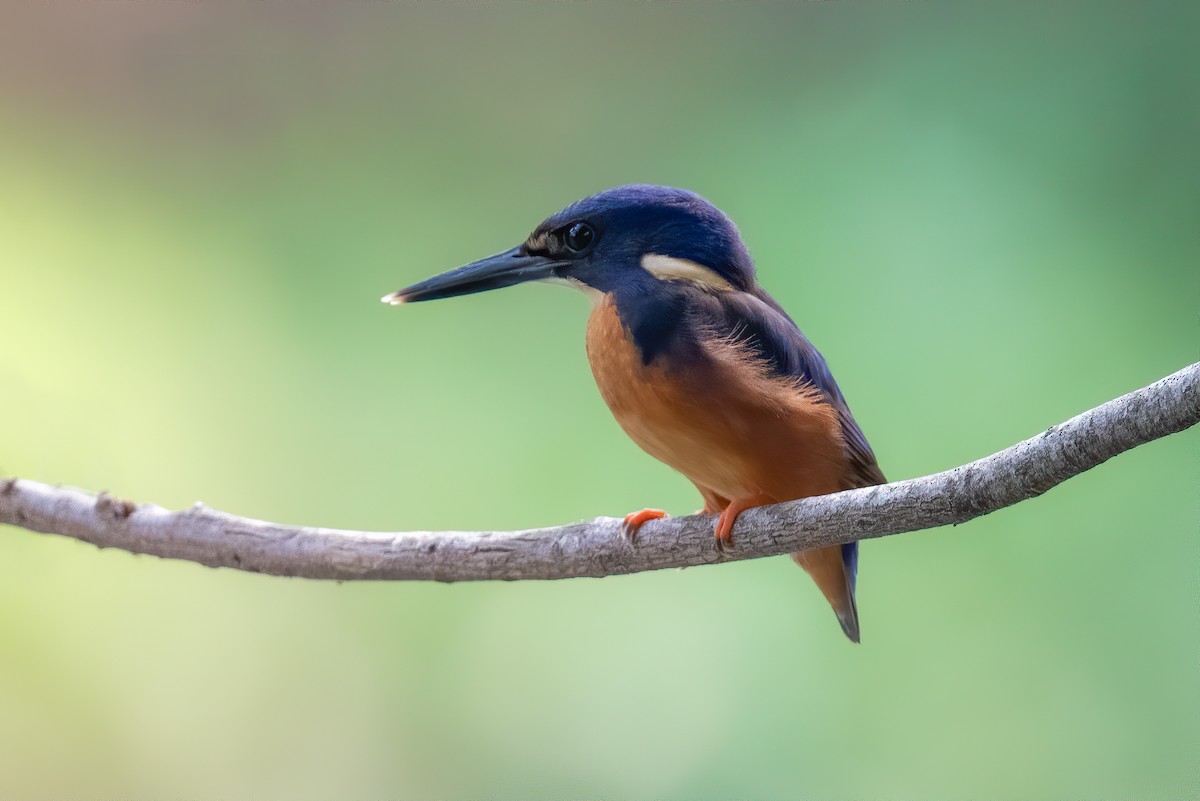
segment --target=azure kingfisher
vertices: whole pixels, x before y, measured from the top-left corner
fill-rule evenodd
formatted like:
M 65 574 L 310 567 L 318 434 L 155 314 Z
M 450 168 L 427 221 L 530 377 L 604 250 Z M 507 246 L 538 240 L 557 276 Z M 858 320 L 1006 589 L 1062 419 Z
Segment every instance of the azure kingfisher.
M 392 305 L 458 296 L 534 281 L 563 284 L 583 290 L 594 302 L 586 333 L 586 351 L 598 388 L 620 426 L 642 449 L 692 480 L 703 498 L 703 513 L 719 515 L 715 525 L 716 547 L 728 548 L 737 516 L 747 508 L 887 482 L 824 359 L 782 308 L 757 282 L 754 264 L 732 220 L 694 192 L 657 185 L 629 185 L 606 190 L 571 205 L 542 222 L 521 245 L 386 295 L 383 301 Z M 808 572 L 832 606 L 846 636 L 855 643 L 861 638 L 855 597 L 857 542 L 797 552 L 791 558 Z M 627 515 L 622 533 L 631 538 L 645 521 L 666 516 L 661 510 L 649 509 Z

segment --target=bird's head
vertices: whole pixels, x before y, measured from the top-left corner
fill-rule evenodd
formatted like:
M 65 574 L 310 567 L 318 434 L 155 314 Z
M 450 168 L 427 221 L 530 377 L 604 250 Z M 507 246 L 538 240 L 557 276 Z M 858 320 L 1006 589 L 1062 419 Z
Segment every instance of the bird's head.
M 383 297 L 384 303 L 397 304 L 459 296 L 531 281 L 566 283 L 593 292 L 608 293 L 627 288 L 651 291 L 659 281 L 685 281 L 714 290 L 750 290 L 755 281 L 753 264 L 733 222 L 709 202 L 689 191 L 656 185 L 627 185 L 604 191 L 573 204 L 540 223 L 523 243 L 509 250 L 441 274 Z

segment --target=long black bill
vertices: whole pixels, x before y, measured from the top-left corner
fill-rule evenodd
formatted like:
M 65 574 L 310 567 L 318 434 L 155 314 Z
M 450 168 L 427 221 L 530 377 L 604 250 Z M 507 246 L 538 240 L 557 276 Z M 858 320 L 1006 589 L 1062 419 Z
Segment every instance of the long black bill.
M 443 273 L 383 297 L 381 301 L 392 305 L 460 296 L 509 286 L 524 282 L 554 277 L 554 268 L 561 266 L 562 262 L 523 252 L 520 246 Z

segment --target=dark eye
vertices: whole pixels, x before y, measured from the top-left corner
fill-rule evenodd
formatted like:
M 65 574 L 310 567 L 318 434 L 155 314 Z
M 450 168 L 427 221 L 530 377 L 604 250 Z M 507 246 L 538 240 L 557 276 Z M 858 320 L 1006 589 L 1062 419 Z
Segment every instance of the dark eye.
M 577 253 L 584 251 L 594 242 L 596 235 L 594 229 L 586 223 L 581 223 L 572 224 L 567 230 L 564 237 L 564 244 L 571 251 Z

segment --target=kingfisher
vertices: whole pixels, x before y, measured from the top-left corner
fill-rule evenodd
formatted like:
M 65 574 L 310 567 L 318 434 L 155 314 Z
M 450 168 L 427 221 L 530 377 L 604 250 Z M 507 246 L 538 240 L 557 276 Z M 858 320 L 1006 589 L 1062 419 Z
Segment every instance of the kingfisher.
M 621 428 L 645 451 L 687 477 L 699 489 L 705 514 L 716 515 L 715 544 L 721 551 L 731 546 L 736 519 L 748 508 L 887 482 L 824 359 L 780 305 L 758 284 L 754 264 L 732 219 L 692 191 L 657 185 L 627 185 L 609 189 L 576 202 L 543 221 L 518 246 L 425 280 L 381 298 L 392 305 L 455 297 L 533 281 L 571 286 L 591 296 L 592 310 L 586 327 L 586 351 L 599 391 Z M 860 642 L 860 628 L 855 597 L 858 542 L 794 552 L 792 559 L 807 571 L 830 604 L 847 638 Z M 646 509 L 626 515 L 622 531 L 631 541 L 643 523 L 666 515 L 661 509 Z

